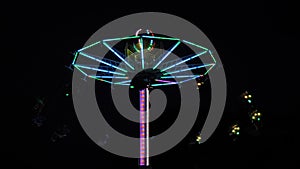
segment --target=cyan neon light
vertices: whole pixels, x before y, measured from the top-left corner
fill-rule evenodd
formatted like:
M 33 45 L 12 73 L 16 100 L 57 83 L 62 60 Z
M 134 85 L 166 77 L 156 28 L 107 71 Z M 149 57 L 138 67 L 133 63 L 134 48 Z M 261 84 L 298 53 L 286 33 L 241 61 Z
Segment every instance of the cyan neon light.
M 196 69 L 205 67 L 215 65 L 213 64 L 207 64 L 203 65 L 197 66 L 190 68 L 184 69 L 176 71 L 164 73 L 163 75 L 172 74 L 173 74 L 186 71 Z
M 208 49 L 204 47 L 193 43 L 185 40 L 182 41 L 184 42 L 191 45 L 198 47 L 205 50 L 209 50 Z
M 125 76 L 125 74 L 111 71 L 101 69 L 95 68 L 90 67 L 76 64 L 77 67 L 83 68 L 91 70 L 96 70 L 96 71 L 108 73 L 113 74 L 121 75 Z
M 184 60 L 177 63 L 168 67 L 161 70 L 161 71 L 165 71 L 178 65 L 190 60 L 202 55 L 208 52 L 206 51 L 204 51 L 200 53 L 185 59 Z
M 214 62 L 215 64 L 216 62 L 216 61 L 213 55 L 212 54 L 211 50 L 209 50 L 209 53 L 212 58 Z
M 121 84 L 128 83 L 129 82 L 130 84 L 131 80 L 125 80 L 127 81 L 116 82 L 113 84 Z
M 134 70 L 134 67 L 130 65 L 127 61 L 118 54 L 115 50 L 110 47 L 107 43 L 103 42 L 104 45 L 111 51 L 119 58 L 129 67 L 133 70 Z
M 180 75 L 178 76 L 164 76 L 160 77 L 163 79 L 174 78 L 185 78 L 194 77 L 198 77 L 201 75 Z
M 142 69 L 144 69 L 144 51 L 143 42 L 143 38 L 140 38 L 140 44 L 141 52 L 140 50 L 141 55 Z
M 170 55 L 181 42 L 179 40 L 165 55 L 153 68 L 154 69 L 156 69 L 159 65 L 160 63 L 166 59 L 166 57 Z
M 90 75 L 87 77 L 96 78 L 101 78 L 106 79 L 104 78 L 111 79 L 128 79 L 128 77 L 116 76 L 90 76 Z
M 104 64 L 112 67 L 116 69 L 120 70 L 124 72 L 128 72 L 126 70 L 113 65 L 99 59 L 93 57 L 85 53 L 81 52 L 80 54 L 88 58 L 96 61 Z
M 141 37 L 139 36 L 130 36 L 128 37 L 117 38 L 107 39 L 103 40 L 103 42 L 116 41 L 120 40 L 119 41 L 121 40 L 132 39 L 133 39 Z
M 129 86 L 131 84 L 119 84 L 117 85 Z M 116 84 L 115 82 L 114 84 Z
M 144 38 L 156 39 L 169 40 L 179 40 L 181 39 L 175 38 L 162 37 L 152 36 L 141 36 Z
M 100 43 L 101 43 L 101 41 L 97 41 L 99 42 L 96 42 L 83 48 L 78 50 L 78 52 L 80 52 L 86 49 L 94 46 Z

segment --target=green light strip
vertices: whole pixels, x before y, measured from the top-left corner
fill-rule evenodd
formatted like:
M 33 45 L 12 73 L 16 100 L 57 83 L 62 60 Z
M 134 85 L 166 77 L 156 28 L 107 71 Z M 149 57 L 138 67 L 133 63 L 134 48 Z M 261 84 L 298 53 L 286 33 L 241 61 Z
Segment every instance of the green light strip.
M 82 73 L 86 76 L 88 75 L 76 65 L 73 66 L 76 68 Z
M 113 41 L 122 40 L 129 39 L 140 38 L 140 36 L 129 36 L 129 37 L 115 38 L 102 40 L 105 42 Z
M 114 74 L 126 76 L 124 75 L 126 74 L 111 71 L 100 69 L 86 66 L 82 65 L 79 65 L 77 64 L 75 65 L 81 68 L 92 70 L 95 70 L 101 72 L 109 73 Z
M 76 52 L 72 63 L 74 65 L 75 62 L 79 53 L 80 52 Z
M 111 82 L 100 78 L 96 78 L 94 79 L 98 80 L 112 84 L 114 83 Z
M 185 40 L 182 41 L 184 42 L 191 45 L 201 48 L 205 50 L 209 50 L 208 49 L 204 47 L 193 43 Z
M 80 52 L 86 49 L 94 46 L 100 43 L 101 43 L 101 41 L 97 41 L 99 42 L 96 42 L 83 48 L 77 51 Z
M 205 76 L 215 65 L 215 64 L 211 66 L 204 74 Z
M 216 63 L 216 61 L 213 55 L 212 54 L 212 53 L 209 49 L 209 53 L 213 59 L 214 63 Z
M 110 66 L 114 68 L 122 71 L 126 73 L 127 71 L 123 69 L 113 65 L 102 60 L 98 59 L 83 52 L 80 52 L 80 55 L 82 55 L 88 58 L 96 61 L 100 63 L 102 63 L 108 66 Z

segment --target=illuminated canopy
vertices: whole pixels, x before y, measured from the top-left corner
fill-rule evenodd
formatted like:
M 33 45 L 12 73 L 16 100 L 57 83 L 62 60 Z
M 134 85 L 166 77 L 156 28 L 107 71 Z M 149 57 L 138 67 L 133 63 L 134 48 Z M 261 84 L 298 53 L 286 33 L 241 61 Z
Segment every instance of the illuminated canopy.
M 152 81 L 150 85 L 153 86 L 157 86 L 179 84 L 198 78 L 200 78 L 205 75 L 216 65 L 216 61 L 211 51 L 207 48 L 189 41 L 176 38 L 160 36 L 156 36 L 151 31 L 147 30 L 147 33 L 138 35 L 140 31 L 139 29 L 136 34 L 137 35 L 118 38 L 106 39 L 95 42 L 80 49 L 75 52 L 75 56 L 72 64 L 77 69 L 85 76 L 108 83 L 118 85 L 125 85 L 129 86 L 133 77 L 131 76 L 134 72 L 148 69 L 159 70 L 161 75 Z M 182 45 L 183 45 L 197 50 L 192 54 L 185 56 L 178 56 L 179 58 L 166 60 L 174 51 Z M 115 59 L 109 59 L 104 56 L 100 56 L 95 53 L 90 53 L 88 50 L 95 47 L 106 48 L 113 54 Z M 124 42 L 127 44 L 126 49 L 122 52 L 109 43 Z M 197 58 L 206 58 L 206 63 L 190 63 Z M 83 58 L 90 61 L 87 63 L 78 63 L 76 62 L 79 57 L 85 57 Z M 202 73 L 187 74 L 187 72 L 194 70 L 198 70 L 203 69 Z M 165 43 L 171 44 L 167 50 L 157 46 L 162 45 Z M 89 72 L 93 71 L 97 71 L 97 75 Z M 178 81 L 174 81 L 174 78 L 181 79 Z

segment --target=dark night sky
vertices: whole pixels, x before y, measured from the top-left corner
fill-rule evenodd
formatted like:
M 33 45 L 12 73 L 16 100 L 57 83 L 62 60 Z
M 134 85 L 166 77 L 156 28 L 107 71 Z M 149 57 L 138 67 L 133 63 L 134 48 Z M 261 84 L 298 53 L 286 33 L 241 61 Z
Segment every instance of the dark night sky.
M 300 33 L 298 24 L 300 15 L 296 5 L 285 1 L 281 3 L 268 3 L 262 1 L 258 3 L 233 2 L 211 3 L 206 2 L 199 6 L 187 4 L 170 7 L 163 5 L 141 5 L 99 6 L 93 9 L 68 7 L 52 8 L 52 5 L 35 8 L 14 9 L 4 13 L 4 39 L 7 43 L 4 49 L 9 55 L 2 61 L 5 74 L 3 97 L 8 108 L 4 112 L 2 141 L 5 148 L 1 149 L 5 156 L 3 165 L 10 165 L 12 169 L 16 167 L 29 168 L 96 168 L 136 167 L 137 162 L 133 159 L 128 159 L 114 156 L 98 148 L 87 136 L 81 128 L 76 118 L 71 99 L 64 97 L 64 84 L 71 81 L 71 72 L 64 67 L 73 60 L 71 53 L 81 47 L 90 36 L 102 26 L 111 21 L 125 15 L 143 11 L 166 12 L 186 19 L 197 26 L 204 32 L 214 45 L 222 60 L 226 73 L 228 88 L 228 96 L 225 113 L 220 126 L 212 139 L 203 145 L 194 147 L 181 144 L 169 152 L 153 158 L 153 168 L 182 165 L 186 168 L 197 168 L 222 165 L 234 168 L 270 168 L 275 166 L 287 168 L 296 168 L 296 157 L 292 155 L 296 148 L 296 124 L 299 116 L 296 107 L 296 103 L 299 93 L 296 88 L 298 74 L 296 74 Z M 237 113 L 236 97 L 245 90 L 252 90 L 257 99 L 257 103 L 265 116 L 264 132 L 261 136 L 241 139 L 238 145 L 226 142 L 222 136 L 225 126 L 230 123 L 231 113 Z M 34 102 L 34 97 L 45 96 L 48 100 L 46 112 L 48 119 L 45 125 L 41 128 L 31 127 L 32 109 Z M 62 124 L 68 124 L 71 129 L 71 135 L 54 144 L 50 142 L 49 138 L 55 129 Z M 195 164 L 190 164 L 190 159 L 182 157 L 182 153 L 190 153 Z

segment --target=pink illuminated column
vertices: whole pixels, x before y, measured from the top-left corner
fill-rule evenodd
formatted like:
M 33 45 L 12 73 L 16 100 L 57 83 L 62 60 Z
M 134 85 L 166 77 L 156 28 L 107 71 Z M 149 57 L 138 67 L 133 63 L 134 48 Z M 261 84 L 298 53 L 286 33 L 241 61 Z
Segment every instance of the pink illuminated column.
M 138 91 L 140 92 L 140 154 L 139 165 L 142 166 L 149 166 L 149 92 L 148 88 Z

